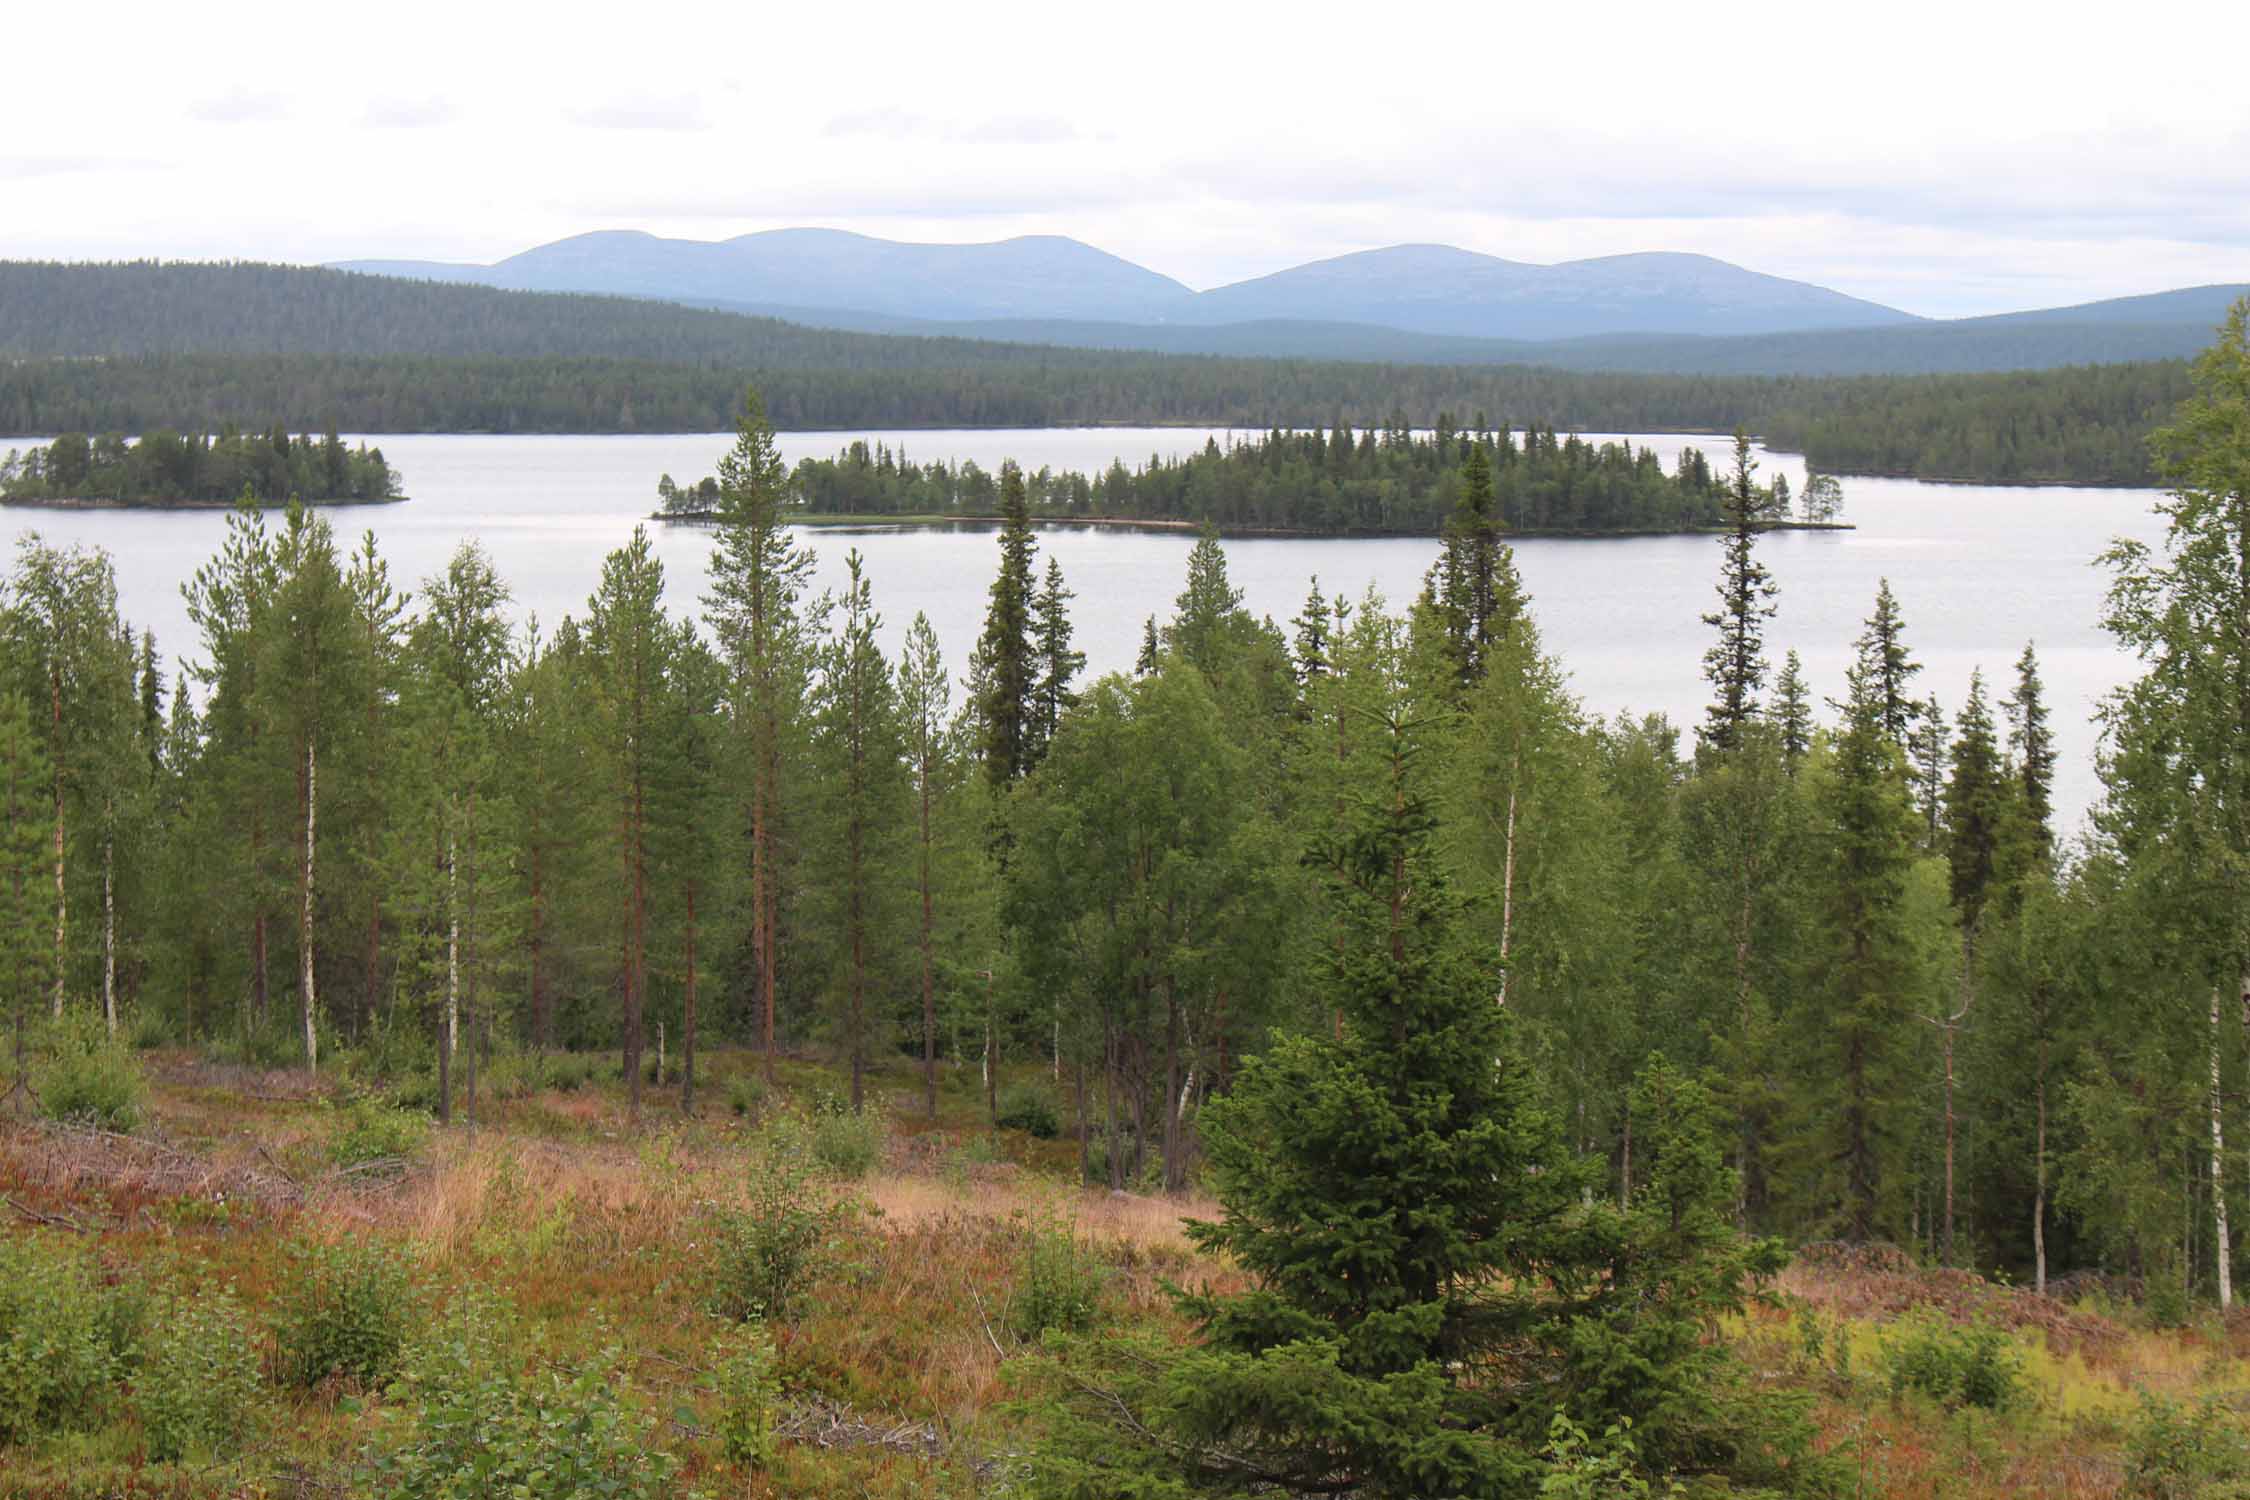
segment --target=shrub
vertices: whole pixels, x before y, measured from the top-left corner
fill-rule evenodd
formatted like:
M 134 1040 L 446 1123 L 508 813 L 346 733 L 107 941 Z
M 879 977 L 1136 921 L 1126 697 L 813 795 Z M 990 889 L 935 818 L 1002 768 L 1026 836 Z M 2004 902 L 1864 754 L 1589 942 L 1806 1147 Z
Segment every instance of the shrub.
M 535 1373 L 526 1374 L 512 1344 L 513 1320 L 502 1305 L 473 1296 L 463 1301 L 408 1360 L 395 1392 L 415 1403 L 412 1427 L 397 1444 L 372 1456 L 390 1500 L 478 1500 L 489 1495 L 551 1500 L 658 1500 L 671 1494 L 678 1461 L 654 1444 L 650 1424 L 631 1401 L 632 1387 L 621 1350 L 613 1346 L 571 1367 L 543 1361 Z
M 784 1116 L 761 1132 L 760 1148 L 751 1169 L 747 1207 L 720 1211 L 716 1237 L 718 1256 L 714 1294 L 715 1311 L 738 1320 L 785 1318 L 798 1305 L 808 1288 L 837 1263 L 839 1239 L 856 1210 L 852 1203 L 826 1203 L 815 1180 L 813 1142 L 806 1127 Z
M 781 1390 L 772 1345 L 761 1333 L 748 1333 L 725 1352 L 714 1372 L 714 1386 L 721 1405 L 715 1428 L 725 1455 L 730 1462 L 747 1468 L 764 1469 L 772 1464 L 775 1448 L 773 1409 Z
M 882 1122 L 872 1114 L 824 1113 L 817 1114 L 812 1127 L 812 1144 L 815 1157 L 826 1172 L 839 1180 L 852 1181 L 863 1177 L 872 1170 L 882 1153 L 884 1134 Z
M 1007 1323 L 1019 1339 L 1032 1341 L 1051 1331 L 1070 1333 L 1086 1332 L 1097 1321 L 1107 1272 L 1064 1226 L 1041 1223 L 1032 1226 L 1017 1283 L 1008 1306 Z
M 1909 1392 L 1919 1393 L 1949 1408 L 1967 1406 L 1998 1412 L 2018 1406 L 2028 1397 L 2023 1358 L 2004 1330 L 1989 1324 L 1957 1325 L 1931 1314 L 1901 1324 L 1898 1336 L 1883 1346 L 1894 1398 Z
M 167 1300 L 144 1367 L 134 1382 L 134 1399 L 146 1436 L 149 1457 L 159 1462 L 217 1453 L 247 1437 L 254 1417 L 259 1387 L 256 1351 L 242 1306 L 229 1289 Z
M 409 1158 L 420 1149 L 431 1125 L 427 1116 L 416 1110 L 396 1106 L 370 1094 L 353 1093 L 334 1109 L 336 1121 L 329 1149 L 331 1160 L 340 1167 L 358 1166 L 377 1161 Z
M 116 1366 L 99 1293 L 84 1259 L 34 1235 L 0 1237 L 0 1447 L 23 1442 L 44 1433 L 92 1424 L 105 1400 Z
M 282 1384 L 308 1388 L 335 1377 L 369 1388 L 381 1385 L 396 1371 L 414 1308 L 414 1292 L 408 1267 L 401 1254 L 378 1242 L 356 1240 L 330 1245 L 299 1245 L 291 1253 L 291 1272 L 279 1301 L 275 1330 L 276 1376 Z
M 729 1107 L 736 1116 L 753 1121 L 761 1117 L 766 1103 L 766 1087 L 762 1080 L 751 1074 L 734 1074 L 727 1081 L 726 1096 Z
M 2186 1405 L 2143 1394 L 2139 1413 L 2126 1440 L 2126 1478 L 2122 1493 L 2140 1500 L 2213 1500 L 2250 1495 L 2250 1435 L 2217 1397 Z
M 996 1122 L 999 1127 L 1020 1130 L 1042 1140 L 1055 1139 L 1060 1134 L 1060 1115 L 1056 1103 L 1046 1090 L 1031 1085 L 1017 1084 L 1002 1091 L 998 1096 Z
M 137 1058 L 122 1039 L 111 1037 L 101 1016 L 87 1009 L 72 1010 L 49 1031 L 48 1056 L 34 1072 L 33 1085 L 44 1113 L 55 1120 L 89 1122 L 111 1131 L 130 1132 L 139 1125 L 148 1091 Z

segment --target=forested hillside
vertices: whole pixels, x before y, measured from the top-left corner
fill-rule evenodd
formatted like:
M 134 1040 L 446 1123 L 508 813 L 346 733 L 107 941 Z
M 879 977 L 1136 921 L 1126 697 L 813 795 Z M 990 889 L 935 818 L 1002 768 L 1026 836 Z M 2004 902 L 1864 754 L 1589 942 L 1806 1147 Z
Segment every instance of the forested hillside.
M 1043 470 L 1021 475 L 1032 516 L 1050 519 L 1098 517 L 1336 533 L 1436 533 L 1461 504 L 1463 467 L 1477 449 L 1491 477 L 1495 518 L 1508 530 L 1610 533 L 1693 529 L 1718 523 L 1725 488 L 1696 449 L 1668 475 L 1653 451 L 1624 442 L 1596 444 L 1535 426 L 1522 434 L 1462 429 L 1442 413 L 1434 431 L 1422 436 L 1402 428 L 1269 433 L 1222 448 L 1212 439 L 1199 453 L 1129 469 L 1122 461 L 1097 474 Z M 1004 480 L 971 463 L 910 463 L 883 444 L 855 443 L 833 460 L 803 459 L 791 475 L 794 500 L 811 514 L 933 517 L 996 514 Z M 665 475 L 658 496 L 667 514 L 708 512 L 721 490 L 715 478 L 679 488 Z M 1770 523 L 1794 519 L 1785 480 L 1778 490 L 1759 486 L 1761 513 Z
M 505 584 L 473 541 L 435 578 L 405 581 L 299 506 L 276 527 L 250 506 L 188 583 L 191 670 L 168 681 L 155 643 L 121 621 L 108 557 L 23 539 L 0 601 L 0 945 L 16 1091 L 52 1120 L 7 1134 L 6 1314 L 39 1335 L 0 1346 L 18 1390 L 0 1439 L 73 1463 L 232 1456 L 261 1401 L 317 1415 L 279 1428 L 336 1476 L 380 1474 L 410 1497 L 455 1494 L 460 1473 L 588 1471 L 602 1492 L 654 1500 L 687 1462 L 776 1478 L 780 1391 L 817 1398 L 798 1430 L 898 1452 L 866 1411 L 957 1411 L 959 1372 L 1019 1360 L 1015 1427 L 911 1418 L 913 1463 L 952 1453 L 968 1487 L 994 1452 L 1023 1495 L 1654 1494 L 1673 1482 L 1811 1500 L 1846 1493 L 1848 1448 L 1809 1416 L 1880 1364 L 1887 1435 L 1962 1431 L 1980 1484 L 2010 1485 L 1995 1445 L 2085 1444 L 2086 1428 L 1994 1425 L 2090 1379 L 2044 1342 L 2038 1374 L 1988 1308 L 2115 1359 L 2107 1317 L 2047 1300 L 2068 1275 L 2164 1328 L 2213 1309 L 2184 1362 L 2227 1378 L 2250 1046 L 2235 997 L 2250 987 L 2250 302 L 2242 304 L 2164 435 L 2166 538 L 2114 551 L 2105 627 L 2142 669 L 2112 700 L 2095 826 L 2074 844 L 2052 826 L 2053 736 L 2036 650 L 2007 648 L 1953 705 L 1921 693 L 1911 607 L 1880 586 L 1842 683 L 1807 681 L 1759 554 L 1764 499 L 1744 440 L 1723 478 L 1701 723 L 1585 715 L 1500 534 L 1492 445 L 1469 442 L 1423 589 L 1410 601 L 1309 592 L 1292 622 L 1253 619 L 1208 531 L 1132 674 L 1083 681 L 1068 579 L 1039 553 L 1021 473 L 1007 470 L 985 628 L 972 646 L 913 622 L 896 661 L 877 644 L 882 585 L 851 555 L 842 592 L 815 599 L 773 431 L 752 396 L 723 464 L 711 586 L 696 617 L 671 614 L 646 532 L 602 560 L 583 611 L 540 633 L 510 627 Z M 1069 1232 L 1024 1214 L 1010 1238 L 948 1211 L 875 1234 L 812 1171 L 868 1172 L 887 1105 L 927 1133 L 972 1088 L 991 1136 L 1047 1137 L 1051 1164 L 1116 1196 L 1215 1191 L 1219 1207 L 1109 1301 Z M 232 1061 L 232 1088 L 176 1087 L 201 1120 L 254 1084 L 301 1132 L 226 1176 L 133 1131 L 147 1086 L 128 1040 Z M 2232 1414 L 2156 1404 L 2098 1415 L 2117 1494 L 2197 1494 L 2166 1476 L 2250 1473 Z M 1844 1240 L 1869 1297 L 1928 1263 L 1956 1301 L 1889 1326 L 1871 1355 L 1841 1321 L 1761 1305 L 1790 1247 Z M 501 1289 L 581 1315 L 591 1294 L 635 1319 L 645 1361 L 616 1344 L 523 1377 Z M 135 1314 L 66 1234 L 148 1267 L 254 1263 L 271 1342 L 227 1291 Z M 355 1178 L 389 1172 L 446 1280 L 436 1344 L 408 1334 L 425 1289 L 387 1253 Z M 543 1154 L 512 1155 L 473 1132 L 522 1080 L 564 1079 L 522 1109 Z M 738 1055 L 720 1180 L 683 1142 L 706 1142 L 711 1049 Z M 282 1251 L 271 1226 L 301 1209 L 353 1227 Z M 406 1174 L 432 1128 L 457 1152 L 442 1191 Z M 817 1058 L 836 1091 L 782 1110 L 783 1077 Z M 1031 1243 L 1003 1301 L 971 1268 Z M 618 1084 L 618 1114 L 564 1098 L 594 1075 Z M 2032 1291 L 2005 1295 L 1965 1269 L 2000 1268 Z M 628 1395 L 660 1379 L 666 1419 Z

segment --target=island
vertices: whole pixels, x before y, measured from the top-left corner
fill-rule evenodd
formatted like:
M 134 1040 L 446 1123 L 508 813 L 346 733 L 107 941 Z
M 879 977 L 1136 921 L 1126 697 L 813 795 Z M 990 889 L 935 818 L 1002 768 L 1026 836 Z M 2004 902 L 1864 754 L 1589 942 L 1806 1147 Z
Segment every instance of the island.
M 115 432 L 91 438 L 80 432 L 65 433 L 27 451 L 10 450 L 0 461 L 0 503 L 68 507 L 223 508 L 247 501 L 262 505 L 282 505 L 294 498 L 310 504 L 381 504 L 404 500 L 399 476 L 376 447 L 347 445 L 333 429 L 321 437 L 293 435 L 278 425 L 269 431 L 246 433 L 231 426 L 213 435 L 155 429 L 133 440 Z

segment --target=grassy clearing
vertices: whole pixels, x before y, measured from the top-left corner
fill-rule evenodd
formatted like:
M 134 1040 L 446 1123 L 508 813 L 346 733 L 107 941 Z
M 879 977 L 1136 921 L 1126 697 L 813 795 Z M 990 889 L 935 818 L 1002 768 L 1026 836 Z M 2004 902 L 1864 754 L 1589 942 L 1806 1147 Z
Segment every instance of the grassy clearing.
M 875 1097 L 887 1119 L 876 1166 L 855 1181 L 810 1174 L 808 1212 L 845 1205 L 803 1302 L 759 1330 L 713 1313 L 725 1235 L 750 1205 L 755 1167 L 817 1126 L 816 1099 L 837 1080 L 819 1065 L 791 1062 L 776 1085 L 755 1087 L 753 1058 L 715 1057 L 701 1114 L 687 1120 L 666 1096 L 629 1124 L 614 1066 L 570 1064 L 552 1084 L 520 1078 L 483 1102 L 478 1129 L 399 1131 L 381 1108 L 289 1074 L 226 1068 L 176 1052 L 151 1056 L 145 1113 L 132 1133 L 13 1120 L 0 1128 L 0 1248 L 76 1265 L 103 1308 L 201 1308 L 202 1348 L 164 1339 L 145 1314 L 106 1396 L 71 1421 L 0 1452 L 0 1496 L 345 1495 L 408 1487 L 401 1451 L 429 1467 L 453 1462 L 429 1415 L 447 1400 L 517 1402 L 526 1429 L 590 1401 L 616 1408 L 619 1464 L 660 1453 L 671 1467 L 652 1494 L 910 1496 L 998 1493 L 1027 1428 L 1009 1404 L 1008 1364 L 1055 1319 L 1173 1325 L 1165 1281 L 1234 1278 L 1191 1248 L 1182 1223 L 1218 1207 L 1077 1186 L 1072 1143 L 987 1131 L 973 1078 L 949 1081 L 936 1122 L 922 1118 L 911 1072 L 882 1075 Z M 1845 1457 L 1860 1496 L 2223 1496 L 2250 1391 L 2250 1318 L 2157 1331 L 2128 1309 L 2055 1302 L 1879 1253 L 1812 1250 L 1783 1276 L 1778 1301 L 1727 1329 L 1772 1387 L 1814 1391 L 1827 1446 Z M 387 1251 L 407 1268 L 403 1293 L 373 1277 L 357 1309 L 395 1298 L 409 1330 L 399 1374 L 364 1380 L 305 1358 L 310 1279 Z M 508 1310 L 492 1383 L 453 1399 L 428 1350 L 493 1297 Z M 2011 1394 L 1994 1407 L 1899 1385 L 1900 1350 L 1914 1337 L 1941 1378 L 1988 1327 L 1982 1358 Z M 226 1411 L 192 1401 L 198 1379 L 241 1381 L 254 1365 L 258 1392 L 239 1435 Z M 317 1347 L 388 1350 L 350 1327 Z M 199 1374 L 231 1340 L 247 1356 Z

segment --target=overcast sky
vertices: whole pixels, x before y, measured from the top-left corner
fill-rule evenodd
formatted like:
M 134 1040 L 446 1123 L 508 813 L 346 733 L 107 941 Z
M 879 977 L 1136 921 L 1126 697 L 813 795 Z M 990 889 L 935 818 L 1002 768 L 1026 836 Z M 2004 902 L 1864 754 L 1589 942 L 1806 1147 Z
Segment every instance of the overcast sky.
M 1357 249 L 1428 240 L 1532 262 L 1655 249 L 1697 251 L 1935 316 L 1999 311 L 2250 277 L 2250 4 L 1935 4 L 1648 6 L 1089 4 L 514 5 L 16 6 L 3 27 L 10 64 L 0 90 L 0 257 L 492 260 L 568 233 L 622 227 L 702 240 L 805 224 L 925 241 L 1066 233 L 1202 288 Z

